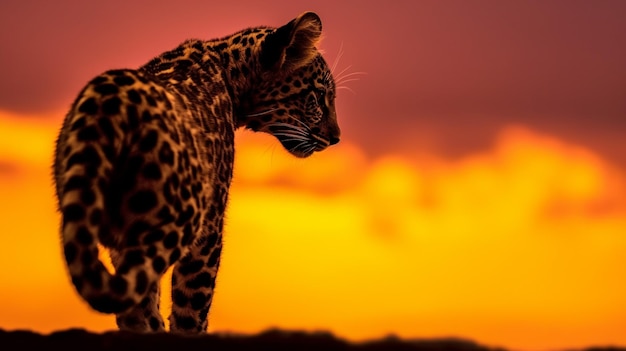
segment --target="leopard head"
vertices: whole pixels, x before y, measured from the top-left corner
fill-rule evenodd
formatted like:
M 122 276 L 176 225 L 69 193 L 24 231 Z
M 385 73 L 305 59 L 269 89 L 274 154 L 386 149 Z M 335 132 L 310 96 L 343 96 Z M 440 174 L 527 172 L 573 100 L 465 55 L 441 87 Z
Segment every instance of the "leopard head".
M 299 16 L 285 25 L 270 32 L 260 44 L 259 62 L 263 73 L 260 79 L 250 93 L 250 106 L 245 116 L 245 126 L 251 130 L 269 133 L 276 137 L 287 151 L 298 157 L 307 157 L 339 142 L 340 130 L 337 121 L 335 106 L 335 83 L 330 68 L 316 47 L 320 39 L 322 28 L 321 19 L 314 13 L 308 12 Z

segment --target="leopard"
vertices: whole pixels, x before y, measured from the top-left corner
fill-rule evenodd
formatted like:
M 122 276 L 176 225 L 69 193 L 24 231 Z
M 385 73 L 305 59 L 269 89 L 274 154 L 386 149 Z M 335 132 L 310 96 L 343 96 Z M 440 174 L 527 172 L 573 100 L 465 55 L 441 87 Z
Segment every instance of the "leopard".
M 336 89 L 332 71 L 318 48 L 322 35 L 322 21 L 315 12 L 304 12 L 284 25 L 251 27 L 221 38 L 207 40 L 188 39 L 137 68 L 111 69 L 94 77 L 82 89 L 69 108 L 58 133 L 54 150 L 53 175 L 59 212 L 62 253 L 73 287 L 90 308 L 101 313 L 114 314 L 118 329 L 141 333 L 167 332 L 159 304 L 161 278 L 171 269 L 171 312 L 169 316 L 169 332 L 192 334 L 206 333 L 223 244 L 222 239 L 230 185 L 233 177 L 235 131 L 240 128 L 273 135 L 287 152 L 298 158 L 306 158 L 339 142 L 340 133 L 335 106 Z M 111 267 L 102 262 L 108 252 Z

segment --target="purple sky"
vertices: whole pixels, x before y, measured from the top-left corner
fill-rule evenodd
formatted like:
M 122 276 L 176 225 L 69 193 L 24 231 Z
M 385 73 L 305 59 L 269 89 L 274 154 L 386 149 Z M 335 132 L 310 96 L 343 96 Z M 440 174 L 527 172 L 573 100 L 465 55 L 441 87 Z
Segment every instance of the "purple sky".
M 34 113 L 63 110 L 91 77 L 109 68 L 136 67 L 189 37 L 211 39 L 254 25 L 281 25 L 305 10 L 317 11 L 324 23 L 325 38 L 322 45 L 331 64 L 343 44 L 344 54 L 337 68 L 367 72 L 359 81 L 348 84 L 357 94 L 342 90 L 337 105 L 344 138 L 357 143 L 372 155 L 388 152 L 412 153 L 411 147 L 454 157 L 488 147 L 499 129 L 509 124 L 519 124 L 589 148 L 626 168 L 626 1 L 578 0 L 408 1 L 128 1 L 124 0 L 96 1 L 69 0 L 61 1 L 5 0 L 0 3 L 0 109 L 21 113 Z

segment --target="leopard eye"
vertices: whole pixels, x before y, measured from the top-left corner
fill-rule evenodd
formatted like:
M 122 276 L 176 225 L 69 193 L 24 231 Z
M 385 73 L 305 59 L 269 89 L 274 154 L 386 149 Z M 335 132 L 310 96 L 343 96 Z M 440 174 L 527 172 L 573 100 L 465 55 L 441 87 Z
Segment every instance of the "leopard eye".
M 324 103 L 320 99 L 324 97 L 318 95 L 319 91 L 315 91 L 311 94 L 310 94 L 306 103 L 306 114 L 310 123 L 318 123 L 322 117 L 322 113 L 320 103 Z

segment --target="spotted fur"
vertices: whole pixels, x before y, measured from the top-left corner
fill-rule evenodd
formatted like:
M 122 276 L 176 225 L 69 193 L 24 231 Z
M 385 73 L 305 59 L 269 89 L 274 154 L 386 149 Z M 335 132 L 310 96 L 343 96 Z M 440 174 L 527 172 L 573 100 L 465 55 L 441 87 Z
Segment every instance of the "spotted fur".
M 339 141 L 339 131 L 334 108 L 335 84 L 328 66 L 316 48 L 321 32 L 321 21 L 316 14 L 307 12 L 279 28 L 262 27 L 247 29 L 224 38 L 206 41 L 188 40 L 137 69 L 110 70 L 92 79 L 77 97 L 65 119 L 57 139 L 54 170 L 59 208 L 62 214 L 62 243 L 71 279 L 79 294 L 97 311 L 115 314 L 120 329 L 140 331 L 164 331 L 164 323 L 159 311 L 159 281 L 165 271 L 173 264 L 171 331 L 196 333 L 205 331 L 220 259 L 224 215 L 233 169 L 235 130 L 240 127 L 273 134 L 289 152 L 298 157 L 306 157 Z M 115 272 L 109 272 L 99 259 L 98 244 L 109 248 Z

